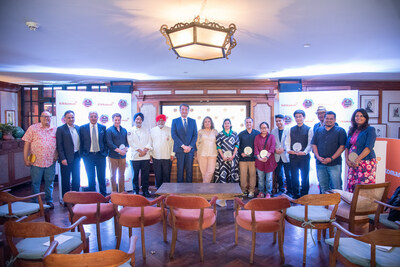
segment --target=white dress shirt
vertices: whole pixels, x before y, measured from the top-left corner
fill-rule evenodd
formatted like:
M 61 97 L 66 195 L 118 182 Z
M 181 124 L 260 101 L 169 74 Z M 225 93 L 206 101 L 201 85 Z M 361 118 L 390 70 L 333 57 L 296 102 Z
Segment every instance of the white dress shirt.
M 70 127 L 67 123 L 67 125 L 70 131 L 72 138 L 74 146 L 74 152 L 75 152 L 79 151 L 80 145 L 79 135 L 75 127 L 75 125 L 71 126 Z
M 93 129 L 94 127 L 97 134 L 97 136 L 98 146 L 100 150 L 99 142 L 99 138 L 98 125 L 97 123 L 95 124 L 90 124 L 90 131 L 89 129 L 91 141 L 90 152 L 95 152 L 93 148 L 93 137 L 92 135 Z M 98 152 L 97 150 L 96 152 Z
M 170 159 L 170 157 L 176 155 L 173 151 L 173 146 L 174 142 L 171 135 L 171 128 L 166 126 L 162 128 L 161 128 L 157 126 L 152 128 L 150 132 L 152 144 L 152 149 L 151 154 L 153 158 L 158 159 Z
M 313 129 L 311 126 L 308 132 L 308 142 L 306 147 L 303 152 L 306 154 L 310 153 L 312 148 L 311 143 L 313 136 Z M 285 149 L 287 152 L 292 151 L 291 148 L 291 138 L 290 136 L 291 130 L 290 128 L 286 137 L 285 144 Z
M 142 127 L 139 128 L 135 126 L 128 131 L 127 136 L 129 147 L 131 154 L 131 159 L 129 159 L 134 161 L 143 160 L 148 160 L 150 159 L 150 150 L 152 149 L 151 144 L 150 132 L 146 129 Z M 141 157 L 139 155 L 138 149 L 144 150 L 146 147 L 149 151 L 148 151 L 145 156 Z

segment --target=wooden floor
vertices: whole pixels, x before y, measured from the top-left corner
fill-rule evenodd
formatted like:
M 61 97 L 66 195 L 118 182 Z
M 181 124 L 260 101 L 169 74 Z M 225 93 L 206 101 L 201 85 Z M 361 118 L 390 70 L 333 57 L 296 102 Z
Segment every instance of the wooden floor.
M 277 243 L 273 243 L 273 235 L 268 233 L 258 233 L 254 261 L 254 265 L 249 264 L 251 241 L 251 232 L 239 228 L 239 244 L 235 247 L 234 240 L 234 231 L 233 202 L 228 200 L 228 206 L 223 208 L 218 207 L 217 224 L 217 242 L 212 244 L 212 229 L 206 229 L 203 234 L 204 256 L 204 263 L 200 262 L 198 246 L 198 236 L 196 232 L 178 231 L 178 239 L 173 260 L 168 259 L 172 232 L 170 227 L 167 228 L 167 236 L 168 242 L 164 243 L 162 239 L 162 223 L 145 228 L 146 254 L 148 258 L 144 262 L 141 252 L 140 229 L 134 229 L 133 234 L 139 237 L 136 247 L 136 266 L 263 266 L 280 266 L 280 257 Z M 285 266 L 302 266 L 303 238 L 304 230 L 286 223 L 285 242 L 284 240 Z M 329 250 L 323 239 L 318 243 L 317 238 L 317 231 L 312 232 L 316 242 L 315 246 L 309 234 L 307 248 L 307 266 L 329 266 Z M 55 209 L 51 211 L 51 222 L 59 226 L 70 226 L 67 209 L 57 203 L 59 199 L 58 194 L 58 187 L 56 184 L 54 194 Z M 113 220 L 101 224 L 101 234 L 103 250 L 115 248 L 115 241 Z M 94 225 L 87 225 L 84 230 L 90 233 L 90 252 L 97 251 L 96 230 Z M 30 194 L 30 184 L 26 184 L 13 189 L 10 193 L 20 196 Z M 121 250 L 128 251 L 128 229 L 124 227 L 121 245 Z M 150 188 L 153 194 L 156 188 Z M 343 266 L 339 262 L 337 266 Z

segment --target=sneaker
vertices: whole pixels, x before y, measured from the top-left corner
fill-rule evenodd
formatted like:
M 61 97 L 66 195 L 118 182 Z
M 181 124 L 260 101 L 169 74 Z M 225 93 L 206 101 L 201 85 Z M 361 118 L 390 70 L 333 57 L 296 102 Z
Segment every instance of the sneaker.
M 248 195 L 249 198 L 254 198 L 254 192 L 250 192 Z
M 47 204 L 49 207 L 49 209 L 54 209 L 54 205 L 53 202 L 47 202 Z
M 268 192 L 265 196 L 265 198 L 271 198 L 271 196 Z
M 247 197 L 248 195 L 248 193 L 247 192 L 243 192 L 242 195 L 242 197 Z
M 257 197 L 258 198 L 264 198 L 264 194 L 261 192 L 260 192 Z

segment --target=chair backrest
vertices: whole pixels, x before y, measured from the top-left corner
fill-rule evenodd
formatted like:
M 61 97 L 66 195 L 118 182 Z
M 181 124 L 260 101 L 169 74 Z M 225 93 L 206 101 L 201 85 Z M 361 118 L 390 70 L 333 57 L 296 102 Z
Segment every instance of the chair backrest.
M 130 259 L 133 267 L 135 262 L 135 249 L 137 238 L 137 236 L 133 236 L 130 240 L 130 247 L 127 253 L 120 250 L 114 249 L 103 251 L 91 253 L 77 254 L 50 254 L 44 258 L 44 267 L 67 267 L 74 266 L 78 267 L 85 266 L 119 266 L 125 263 Z
M 54 236 L 67 232 L 79 225 L 79 229 L 81 233 L 81 238 L 85 247 L 86 245 L 85 236 L 85 232 L 82 223 L 87 217 L 83 216 L 79 220 L 69 227 L 63 228 L 47 222 L 29 222 L 9 221 L 4 224 L 4 232 L 6 236 L 7 242 L 14 256 L 18 255 L 18 251 L 13 241 L 13 238 L 28 238 L 49 237 L 50 242 L 54 241 Z
M 286 209 L 290 207 L 290 202 L 287 198 L 283 197 L 276 197 L 278 198 L 251 199 L 244 207 L 245 209 L 259 211 L 270 211 L 281 210 Z
M 136 195 L 123 193 L 112 193 L 111 196 L 111 202 L 116 205 L 132 207 L 142 207 L 149 206 L 151 202 L 144 197 L 140 195 Z
M 300 198 L 294 201 L 295 203 L 303 205 L 317 206 L 321 206 L 338 205 L 340 202 L 340 194 L 336 193 L 332 194 L 310 194 L 303 196 Z
M 374 200 L 383 201 L 381 202 L 386 202 L 387 195 L 390 183 L 380 183 L 378 184 L 359 184 L 355 186 L 355 191 L 354 191 L 350 209 L 350 216 L 366 215 L 371 214 L 376 212 L 378 205 Z
M 66 192 L 63 198 L 64 203 L 79 204 L 87 204 L 102 203 L 106 202 L 110 199 L 105 197 L 101 194 L 96 192 L 81 192 L 69 191 L 71 192 Z
M 171 195 L 166 198 L 166 205 L 173 208 L 188 209 L 198 209 L 207 208 L 211 206 L 209 202 L 204 198 L 199 196 L 185 196 Z

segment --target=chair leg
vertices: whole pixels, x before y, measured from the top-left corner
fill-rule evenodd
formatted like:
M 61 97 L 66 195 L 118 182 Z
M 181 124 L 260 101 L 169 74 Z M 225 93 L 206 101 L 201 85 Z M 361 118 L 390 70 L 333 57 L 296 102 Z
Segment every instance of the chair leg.
M 326 238 L 327 229 L 323 229 L 322 232 L 323 230 L 322 235 L 325 240 Z
M 169 255 L 172 260 L 173 257 L 175 248 L 177 237 L 177 230 L 174 226 L 172 236 L 172 241 L 171 246 L 170 255 Z
M 329 267 L 335 267 L 336 265 L 336 258 L 335 254 L 332 250 L 332 248 L 330 248 L 330 251 L 329 256 L 330 254 L 329 263 Z
M 143 260 L 147 259 L 146 258 L 145 243 L 144 228 L 142 225 L 141 230 L 141 234 L 142 248 L 142 252 Z M 130 231 L 130 235 L 131 237 L 131 233 Z
M 115 236 L 119 235 L 118 234 L 117 231 L 118 233 L 118 224 L 116 216 L 114 216 L 114 224 Z
M 305 266 L 306 262 L 306 257 L 307 243 L 307 239 L 308 229 L 306 228 L 304 228 L 304 242 L 303 257 L 303 266 Z
M 96 224 L 97 235 L 97 239 L 98 247 L 99 251 L 102 251 L 101 240 L 100 224 L 98 221 Z
M 129 229 L 128 233 L 129 231 L 129 238 L 131 238 L 132 234 L 132 228 L 131 227 L 127 228 Z
M 235 245 L 238 245 L 238 225 L 236 221 L 236 218 L 235 220 Z
M 273 243 L 276 243 L 276 232 L 274 232 L 273 235 Z
M 117 240 L 116 249 L 119 249 L 120 247 L 121 240 L 122 230 L 122 225 L 119 225 L 118 228 Z
M 250 264 L 253 264 L 254 262 L 255 245 L 256 241 L 256 232 L 252 232 L 252 242 L 251 251 L 250 260 Z
M 198 233 L 199 242 L 200 256 L 200 261 L 202 262 L 204 261 L 203 248 L 202 230 L 201 228 Z
M 278 232 L 278 242 L 280 255 L 281 261 L 281 265 L 283 265 L 285 261 L 284 253 L 283 248 L 283 232 L 281 228 Z M 275 231 L 274 236 L 276 233 Z
M 50 223 L 50 213 L 48 209 L 47 208 L 44 212 L 44 217 L 46 222 Z
M 163 222 L 163 240 L 166 244 L 167 240 L 167 228 L 165 218 L 164 216 L 162 220 Z
M 320 241 L 321 241 L 321 237 L 322 229 L 318 229 L 317 232 L 317 240 Z
M 332 238 L 334 237 L 334 229 L 332 225 L 330 225 L 329 230 L 329 237 Z

